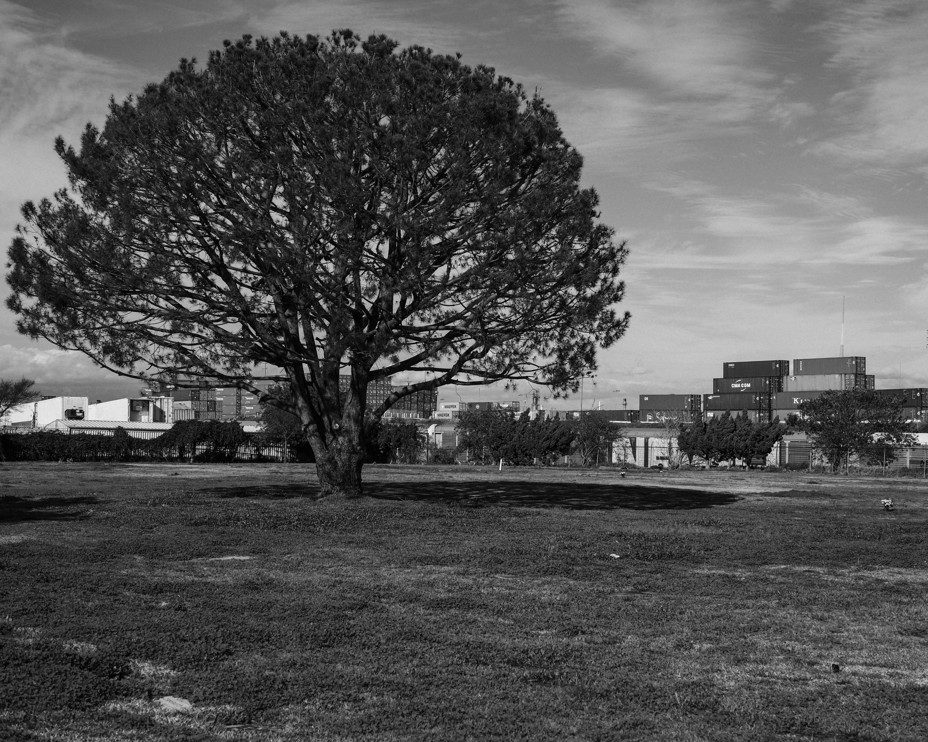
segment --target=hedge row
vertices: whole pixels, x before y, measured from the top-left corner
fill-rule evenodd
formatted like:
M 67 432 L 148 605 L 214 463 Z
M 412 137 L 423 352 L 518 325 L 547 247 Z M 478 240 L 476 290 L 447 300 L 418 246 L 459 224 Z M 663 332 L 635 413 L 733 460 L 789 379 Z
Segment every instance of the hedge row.
M 96 435 L 84 433 L 65 434 L 58 431 L 37 431 L 20 434 L 0 434 L 0 459 L 12 461 L 128 461 L 151 460 L 234 461 L 242 451 L 257 452 L 258 448 L 276 443 L 262 436 L 244 433 L 237 423 L 182 421 L 157 438 L 148 440 L 133 438 L 121 427 L 117 427 L 113 435 Z M 291 458 L 303 459 L 306 452 L 300 447 L 290 447 Z

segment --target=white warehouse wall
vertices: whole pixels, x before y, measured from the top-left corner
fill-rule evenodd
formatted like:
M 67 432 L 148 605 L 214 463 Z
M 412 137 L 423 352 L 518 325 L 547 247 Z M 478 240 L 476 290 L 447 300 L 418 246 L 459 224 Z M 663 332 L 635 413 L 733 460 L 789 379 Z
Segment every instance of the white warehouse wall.
M 71 409 L 78 409 L 84 412 L 85 416 L 88 408 L 88 397 L 69 397 L 56 397 L 14 407 L 2 421 L 7 424 L 35 422 L 36 427 L 43 427 L 50 424 L 59 419 L 66 419 L 65 411 Z
M 129 411 L 130 407 L 128 398 L 122 398 L 103 402 L 99 402 L 89 405 L 86 418 L 87 420 L 129 421 Z

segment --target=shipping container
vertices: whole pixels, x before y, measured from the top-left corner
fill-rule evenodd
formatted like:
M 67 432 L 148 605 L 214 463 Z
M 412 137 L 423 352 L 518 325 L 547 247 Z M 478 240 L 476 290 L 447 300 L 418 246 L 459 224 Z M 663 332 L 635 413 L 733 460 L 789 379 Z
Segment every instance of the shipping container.
M 859 356 L 845 356 L 841 357 L 798 359 L 793 360 L 792 375 L 861 374 L 866 374 L 866 358 Z
M 767 412 L 762 412 L 755 410 L 740 410 L 736 411 L 730 410 L 715 411 L 711 410 L 706 412 L 706 420 L 723 416 L 726 412 L 730 412 L 733 416 L 737 416 L 743 413 L 751 422 L 765 421 L 769 420 Z
M 928 408 L 928 389 L 924 388 L 899 388 L 895 389 L 887 389 L 875 390 L 877 395 L 882 397 L 897 398 L 901 398 L 907 408 L 922 409 Z
M 761 409 L 770 410 L 772 398 L 769 394 L 743 393 L 733 393 L 731 394 L 716 394 L 703 396 L 703 408 L 707 411 L 729 411 L 736 412 L 742 410 L 757 410 Z
M 638 422 L 647 423 L 688 423 L 701 417 L 702 412 L 691 410 L 666 410 L 647 409 L 638 411 Z
M 867 376 L 860 374 L 826 374 L 810 375 L 796 375 L 785 377 L 783 391 L 791 392 L 808 391 L 825 391 L 832 390 L 837 391 L 855 389 L 865 389 L 867 384 L 872 382 L 872 378 L 868 381 Z
M 753 378 L 777 376 L 785 376 L 789 374 L 789 360 L 765 360 L 761 361 L 727 362 L 723 363 L 723 378 Z
M 748 378 L 744 377 L 732 378 L 713 378 L 713 394 L 750 393 L 766 393 L 782 391 L 782 377 L 777 376 L 773 377 L 760 377 Z
M 822 391 L 807 391 L 803 392 L 781 392 L 774 395 L 773 402 L 773 406 L 776 410 L 781 411 L 785 410 L 795 412 L 798 408 L 799 404 L 806 401 L 810 401 L 820 396 L 825 392 Z
M 639 396 L 639 410 L 662 411 L 684 411 L 697 412 L 701 411 L 701 395 L 697 394 L 645 394 Z

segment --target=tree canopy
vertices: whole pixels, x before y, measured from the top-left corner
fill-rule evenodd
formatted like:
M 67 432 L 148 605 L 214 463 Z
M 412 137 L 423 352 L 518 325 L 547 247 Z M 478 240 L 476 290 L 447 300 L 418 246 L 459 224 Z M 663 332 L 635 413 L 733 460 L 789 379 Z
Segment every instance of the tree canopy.
M 781 439 L 784 433 L 784 428 L 777 417 L 770 422 L 752 421 L 744 412 L 734 417 L 727 411 L 722 415 L 710 418 L 708 421 L 698 420 L 682 426 L 677 439 L 680 450 L 689 460 L 691 465 L 696 456 L 708 462 L 729 461 L 733 463 L 737 458 L 748 464 L 754 459 L 767 457 L 775 444 Z
M 892 461 L 898 447 L 911 444 L 913 426 L 907 422 L 903 413 L 904 399 L 888 397 L 870 390 L 827 391 L 817 398 L 800 403 L 801 426 L 807 433 L 816 450 L 822 452 L 835 472 L 843 464 L 847 471 L 852 454 L 871 464 Z
M 624 332 L 629 317 L 614 310 L 625 289 L 618 277 L 627 249 L 599 219 L 596 191 L 580 187 L 582 157 L 563 137 L 554 113 L 542 99 L 485 66 L 468 67 L 458 58 L 374 35 L 363 42 L 347 29 L 327 37 L 244 38 L 210 54 L 203 68 L 191 59 L 135 97 L 112 103 L 103 128 L 87 125 L 77 149 L 59 138 L 55 146 L 67 169 L 70 187 L 38 203 L 27 203 L 9 254 L 10 308 L 18 315 L 18 330 L 85 353 L 102 366 L 136 377 L 178 373 L 247 386 L 260 378 L 291 383 L 295 410 L 316 453 L 324 491 L 359 492 L 368 383 L 402 373 L 413 379 L 369 412 L 374 420 L 404 395 L 449 383 L 477 384 L 523 378 L 560 388 L 573 387 L 582 372 L 594 366 L 596 347 L 613 344 Z M 351 384 L 340 390 L 339 374 L 350 374 Z

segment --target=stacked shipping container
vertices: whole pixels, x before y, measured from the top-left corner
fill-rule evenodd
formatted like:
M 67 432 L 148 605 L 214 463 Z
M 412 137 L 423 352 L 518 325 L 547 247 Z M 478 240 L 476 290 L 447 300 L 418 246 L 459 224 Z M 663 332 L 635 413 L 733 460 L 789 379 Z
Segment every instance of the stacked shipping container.
M 196 388 L 177 388 L 173 390 L 172 416 L 174 421 L 191 420 L 220 420 L 215 388 L 207 387 L 198 387 Z
M 639 396 L 639 411 L 641 420 L 647 422 L 663 422 L 669 420 L 675 420 L 679 422 L 689 422 L 700 417 L 702 413 L 701 394 L 649 394 Z
M 862 389 L 871 390 L 875 387 L 875 379 L 873 375 L 853 374 L 811 374 L 807 375 L 792 375 L 784 378 L 782 391 L 793 392 L 840 390 Z
M 769 421 L 772 417 L 774 395 L 783 390 L 783 378 L 789 374 L 789 361 L 785 359 L 732 362 L 724 362 L 722 368 L 722 377 L 713 380 L 713 395 L 705 395 L 703 403 L 706 411 L 714 415 L 729 412 L 736 415 L 742 413 L 757 421 Z
M 723 377 L 730 379 L 742 377 L 752 378 L 763 377 L 781 377 L 789 374 L 789 360 L 769 360 L 767 361 L 727 362 L 723 363 Z
M 777 376 L 757 377 L 719 378 L 713 379 L 713 394 L 718 395 L 741 393 L 767 394 L 782 391 L 783 377 Z
M 866 358 L 861 356 L 843 356 L 837 357 L 802 359 L 794 359 L 792 373 L 797 376 L 843 374 L 862 375 L 866 374 Z

